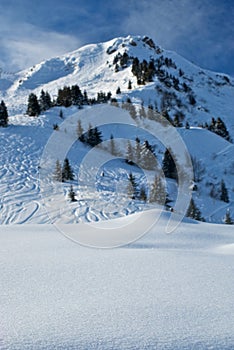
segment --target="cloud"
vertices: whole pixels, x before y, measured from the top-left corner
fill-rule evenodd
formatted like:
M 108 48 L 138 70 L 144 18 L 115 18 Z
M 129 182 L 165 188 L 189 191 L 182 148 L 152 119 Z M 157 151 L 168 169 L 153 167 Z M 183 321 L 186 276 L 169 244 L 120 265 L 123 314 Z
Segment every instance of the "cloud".
M 18 28 L 18 30 L 11 31 L 10 26 L 6 21 L 1 24 L 1 31 L 3 34 L 0 40 L 1 54 L 1 61 L 2 68 L 14 72 L 31 66 L 45 59 L 66 53 L 79 47 L 81 43 L 79 40 L 71 35 L 62 34 L 52 31 L 44 30 L 28 23 L 14 23 L 14 28 Z

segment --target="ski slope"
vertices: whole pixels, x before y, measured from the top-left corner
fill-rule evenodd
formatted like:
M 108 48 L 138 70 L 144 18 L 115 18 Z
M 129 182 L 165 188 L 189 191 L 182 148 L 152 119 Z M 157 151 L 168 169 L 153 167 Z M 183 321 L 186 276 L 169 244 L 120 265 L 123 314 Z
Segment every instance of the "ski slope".
M 228 80 L 222 74 L 202 70 L 174 53 L 149 46 L 139 37 L 116 38 L 109 42 L 86 46 L 72 53 L 45 61 L 13 76 L 0 78 L 0 98 L 6 102 L 10 115 L 8 128 L 0 128 L 0 301 L 1 309 L 0 332 L 0 350 L 88 349 L 115 350 L 207 350 L 234 349 L 234 326 L 233 306 L 234 284 L 233 275 L 234 238 L 233 225 L 221 225 L 227 209 L 234 215 L 234 145 L 206 130 L 199 128 L 198 124 L 220 116 L 227 125 L 231 136 L 234 140 L 233 107 L 233 79 Z M 154 120 L 137 118 L 134 122 L 127 112 L 107 105 L 79 109 L 75 107 L 63 108 L 64 121 L 59 116 L 61 108 L 53 108 L 37 118 L 31 118 L 25 115 L 27 100 L 30 91 L 39 94 L 42 88 L 55 97 L 57 90 L 65 85 L 78 84 L 94 97 L 98 91 L 111 92 L 120 102 L 128 97 L 139 107 L 141 102 L 161 104 L 155 88 L 158 80 L 143 86 L 138 86 L 129 66 L 115 73 L 113 59 L 117 53 L 126 51 L 141 60 L 164 55 L 173 59 L 178 67 L 185 71 L 184 80 L 193 87 L 197 102 L 196 106 L 185 105 L 182 109 L 191 129 L 177 128 L 177 135 L 188 150 L 206 169 L 192 196 L 208 223 L 200 223 L 184 218 L 180 225 L 181 213 L 175 211 L 173 215 L 155 204 L 129 199 L 126 193 L 129 172 L 133 173 L 139 183 L 149 189 L 156 171 L 145 171 L 124 161 L 128 139 L 135 141 L 136 135 L 143 142 L 146 138 L 154 145 L 160 168 L 166 144 L 175 142 L 165 130 L 161 140 L 155 140 L 159 126 Z M 90 149 L 77 140 L 76 129 L 79 118 L 86 129 L 91 121 L 94 126 L 98 117 L 102 117 L 106 125 L 101 129 L 104 142 L 94 153 L 91 165 L 85 161 Z M 57 158 L 62 162 L 67 154 L 75 174 L 75 180 L 60 184 L 52 179 Z M 210 197 L 211 183 L 218 187 L 221 179 L 225 181 L 231 202 L 225 203 Z M 167 188 L 173 207 L 176 202 L 178 187 L 174 180 L 167 179 Z M 113 134 L 120 157 L 111 156 L 108 141 Z M 170 218 L 177 227 L 170 236 L 165 233 Z M 69 202 L 68 193 L 72 184 L 77 202 Z M 111 245 L 104 244 L 95 232 L 103 232 L 103 238 L 112 240 Z M 91 249 L 90 246 L 101 247 L 121 247 L 117 249 Z M 115 96 L 116 88 L 121 87 L 121 96 Z M 170 67 L 168 72 L 178 76 L 178 72 Z M 132 90 L 128 90 L 129 78 L 133 84 Z M 53 130 L 54 123 L 59 125 L 59 131 Z M 121 127 L 121 116 L 124 112 L 124 123 Z M 84 178 L 77 180 L 81 170 Z M 186 102 L 182 93 L 182 103 Z
M 205 350 L 234 349 L 234 317 L 233 313 L 234 277 L 233 269 L 234 249 L 234 238 L 232 226 L 199 223 L 186 219 L 172 235 L 165 235 L 165 227 L 170 215 L 165 212 L 148 234 L 137 241 L 119 249 L 93 249 L 76 244 L 57 231 L 54 225 L 21 225 L 0 227 L 1 320 L 0 325 L 0 342 L 2 350 L 82 349 L 123 350 L 129 349 L 166 350 L 194 349 Z M 129 225 L 130 216 L 120 220 L 122 225 Z M 147 226 L 148 218 L 144 214 L 139 214 L 143 223 Z M 157 210 L 152 210 L 150 215 L 154 218 L 158 215 Z M 137 232 L 138 228 L 136 224 L 132 229 Z M 68 225 L 72 229 L 75 225 Z
M 124 160 L 126 153 L 127 140 L 135 140 L 136 135 L 142 142 L 147 138 L 150 143 L 155 146 L 155 152 L 160 165 L 165 148 L 154 135 L 157 135 L 158 126 L 155 122 L 148 120 L 139 120 L 135 123 L 126 111 L 107 105 L 103 105 L 80 110 L 75 107 L 64 109 L 64 121 L 59 116 L 60 108 L 54 108 L 37 118 L 18 115 L 10 118 L 11 123 L 8 128 L 0 129 L 0 145 L 1 149 L 0 184 L 1 195 L 0 202 L 0 224 L 51 223 L 57 222 L 64 223 L 75 223 L 105 220 L 123 216 L 139 211 L 152 208 L 153 204 L 148 204 L 137 201 L 130 201 L 126 194 L 129 173 L 132 172 L 136 177 L 138 183 L 145 186 L 149 190 L 155 175 L 155 171 L 144 171 L 139 168 L 128 165 Z M 198 191 L 193 192 L 193 196 L 201 209 L 203 215 L 208 222 L 222 223 L 227 209 L 234 212 L 233 197 L 233 144 L 210 132 L 199 128 L 179 128 L 178 135 L 185 144 L 191 156 L 199 160 L 205 168 L 205 173 L 198 185 Z M 104 139 L 103 146 L 97 149 L 90 166 L 85 166 L 85 156 L 90 153 L 90 149 L 77 140 L 76 131 L 78 119 L 82 121 L 83 127 L 87 128 L 90 121 L 94 126 L 99 114 L 105 125 L 102 130 Z M 67 155 L 75 174 L 75 181 L 63 184 L 53 181 L 56 159 L 62 161 Z M 230 203 L 225 203 L 210 197 L 210 183 L 218 184 L 223 178 L 229 191 Z M 114 136 L 117 148 L 120 153 L 120 159 L 111 155 L 105 142 L 110 139 L 110 134 Z M 173 204 L 176 199 L 176 183 L 172 180 L 168 180 L 168 192 Z M 67 194 L 72 184 L 76 193 L 77 202 L 70 204 Z M 42 189 L 41 175 L 44 170 L 47 183 L 47 189 Z M 48 160 L 42 156 L 47 150 L 53 139 Z M 78 173 L 84 165 L 83 180 L 78 180 Z M 165 131 L 163 135 L 165 143 L 170 141 L 170 137 Z M 59 131 L 53 131 L 53 124 L 59 124 Z M 95 189 L 88 184 L 93 178 L 95 182 Z M 68 146 L 68 153 L 64 152 Z M 120 124 L 123 119 L 125 124 Z M 106 176 L 100 176 L 104 172 Z

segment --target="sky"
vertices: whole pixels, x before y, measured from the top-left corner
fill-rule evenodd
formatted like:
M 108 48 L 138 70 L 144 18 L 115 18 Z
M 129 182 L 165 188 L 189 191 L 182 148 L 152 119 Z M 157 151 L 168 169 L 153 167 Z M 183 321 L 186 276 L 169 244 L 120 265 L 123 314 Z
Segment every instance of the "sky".
M 37 2 L 30 0 L 1 0 L 0 5 L 0 67 L 3 71 L 14 72 L 27 68 L 46 59 L 72 51 L 86 44 L 106 41 L 119 36 L 136 35 L 148 35 L 162 48 L 174 51 L 203 68 L 234 75 L 234 0 L 115 0 L 41 0 Z

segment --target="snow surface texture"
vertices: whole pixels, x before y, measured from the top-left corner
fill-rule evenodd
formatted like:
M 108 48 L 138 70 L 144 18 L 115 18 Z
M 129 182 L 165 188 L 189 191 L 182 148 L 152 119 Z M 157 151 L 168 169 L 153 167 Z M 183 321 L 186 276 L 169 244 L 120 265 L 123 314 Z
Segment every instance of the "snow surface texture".
M 164 230 L 170 214 L 165 212 L 160 220 L 145 237 L 125 247 L 105 250 L 85 248 L 67 239 L 52 226 L 42 225 L 0 226 L 1 319 L 0 338 L 1 350 L 84 349 L 116 350 L 137 349 L 171 350 L 192 349 L 207 350 L 234 349 L 234 316 L 233 312 L 234 278 L 234 239 L 232 226 L 197 223 L 188 219 L 171 235 L 166 235 Z M 157 216 L 157 210 L 153 210 L 150 215 Z M 125 217 L 126 226 L 131 217 Z M 147 223 L 143 212 L 141 219 Z

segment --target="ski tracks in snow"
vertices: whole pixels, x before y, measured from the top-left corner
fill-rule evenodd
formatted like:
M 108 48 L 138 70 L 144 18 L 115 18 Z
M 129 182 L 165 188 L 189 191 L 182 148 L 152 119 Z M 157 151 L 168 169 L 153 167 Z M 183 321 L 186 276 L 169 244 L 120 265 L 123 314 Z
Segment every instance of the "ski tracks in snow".
M 39 197 L 38 174 L 38 165 L 39 151 L 35 146 L 34 141 L 29 137 L 25 137 L 15 134 L 9 134 L 0 138 L 1 155 L 0 170 L 0 191 L 1 195 L 0 202 L 0 223 L 5 224 L 22 223 L 29 222 L 32 217 L 36 214 L 40 206 L 38 201 Z

